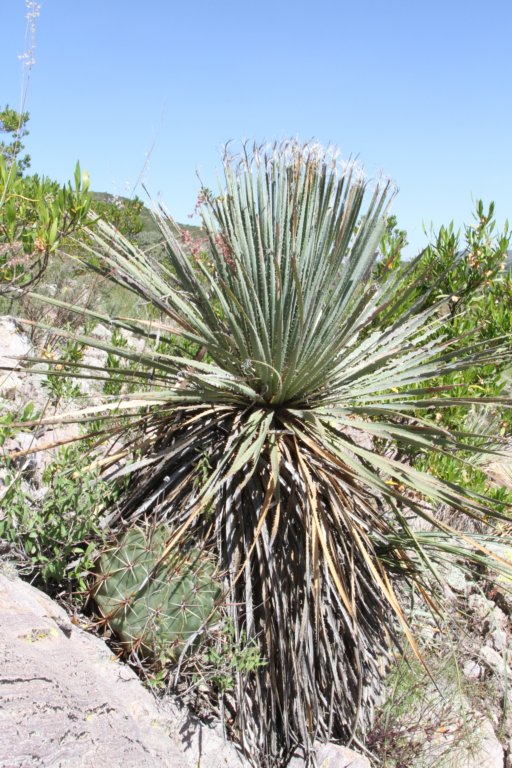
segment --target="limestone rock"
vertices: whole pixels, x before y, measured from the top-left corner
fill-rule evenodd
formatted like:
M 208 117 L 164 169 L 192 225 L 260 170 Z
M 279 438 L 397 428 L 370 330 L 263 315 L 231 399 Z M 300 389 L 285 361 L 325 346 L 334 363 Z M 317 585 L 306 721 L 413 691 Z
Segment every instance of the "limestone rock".
M 16 407 L 23 406 L 30 402 L 34 403 L 38 410 L 43 410 L 48 397 L 43 391 L 40 384 L 40 378 L 23 372 L 19 370 L 24 356 L 36 353 L 28 336 L 23 332 L 20 322 L 10 316 L 0 316 L 0 409 L 5 411 L 16 410 Z
M 469 681 L 473 681 L 478 680 L 484 677 L 484 669 L 481 665 L 474 661 L 469 660 L 464 663 L 463 668 L 463 673 L 465 678 Z
M 4 367 L 13 368 L 17 366 L 16 358 L 22 357 L 28 354 L 31 348 L 31 343 L 27 336 L 22 331 L 18 323 L 14 317 L 8 316 L 0 316 L 0 366 Z
M 443 583 L 445 587 L 445 594 L 448 600 L 452 602 L 456 599 L 457 595 L 466 595 L 468 587 L 466 577 L 462 569 L 455 567 L 446 567 L 443 572 L 444 579 Z
M 493 673 L 499 676 L 507 677 L 507 667 L 503 658 L 495 649 L 485 644 L 480 650 L 479 654 L 481 659 L 489 668 Z
M 19 364 L 17 359 L 29 353 L 31 349 L 31 344 L 28 338 L 20 329 L 14 318 L 7 316 L 0 316 L 0 396 L 10 399 L 12 399 L 21 386 L 21 380 L 20 375 L 14 371 Z
M 171 700 L 163 708 L 143 686 L 132 670 L 115 660 L 105 643 L 74 626 L 63 610 L 45 595 L 17 578 L 10 578 L 0 572 L 0 679 L 2 695 L 0 699 L 0 768 L 94 768 L 98 766 L 122 766 L 126 768 L 202 768 L 241 768 L 246 764 L 231 745 L 225 744 L 217 731 L 202 725 L 189 715 L 183 715 Z
M 319 768 L 371 768 L 371 764 L 367 758 L 350 748 L 330 743 L 317 745 L 315 752 L 316 761 Z M 305 764 L 303 757 L 294 756 L 288 764 L 288 768 L 304 768 Z
M 349 748 L 332 744 L 325 744 L 318 748 L 316 753 L 316 757 L 318 764 L 322 768 L 370 768 L 370 763 L 367 758 Z
M 466 758 L 458 763 L 454 764 L 453 768 L 503 768 L 504 762 L 504 751 L 494 731 L 492 724 L 489 719 L 483 718 L 478 727 L 474 747 L 468 753 Z

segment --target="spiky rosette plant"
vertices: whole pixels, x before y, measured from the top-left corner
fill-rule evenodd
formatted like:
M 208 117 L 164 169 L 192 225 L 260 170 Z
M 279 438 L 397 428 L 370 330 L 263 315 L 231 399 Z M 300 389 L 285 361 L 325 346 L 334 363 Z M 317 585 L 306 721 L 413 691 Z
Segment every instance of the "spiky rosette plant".
M 321 148 L 291 142 L 224 162 L 225 186 L 220 197 L 205 193 L 204 225 L 210 242 L 206 259 L 195 261 L 183 249 L 172 221 L 164 215 L 159 219 L 167 251 L 167 261 L 157 263 L 103 224 L 92 251 L 96 265 L 99 254 L 111 278 L 151 304 L 163 319 L 149 323 L 84 314 L 148 338 L 148 351 L 135 354 L 86 336 L 77 339 L 137 363 L 127 379 L 144 382 L 146 389 L 101 407 L 130 414 L 144 431 L 143 456 L 128 468 L 133 476 L 121 510 L 125 520 L 150 515 L 164 519 L 174 532 L 168 547 L 191 541 L 215 553 L 225 577 L 226 602 L 236 632 L 258 643 L 265 665 L 238 675 L 233 729 L 258 767 L 284 765 L 297 746 L 310 756 L 315 739 L 349 740 L 367 726 L 391 636 L 400 625 L 415 648 L 397 593 L 397 583 L 412 582 L 432 594 L 441 558 L 485 561 L 487 551 L 481 540 L 455 531 L 434 516 L 440 505 L 491 523 L 500 516 L 481 496 L 417 471 L 403 458 L 411 448 L 467 456 L 477 447 L 424 417 L 430 410 L 473 403 L 476 398 L 434 387 L 431 380 L 470 366 L 501 363 L 510 355 L 507 344 L 444 339 L 442 304 L 423 309 L 411 300 L 415 287 L 395 277 L 379 285 L 371 277 L 392 191 L 387 183 L 376 185 L 365 205 L 369 185 L 355 165 L 342 166 Z M 167 352 L 151 351 L 151 339 L 168 340 Z M 431 529 L 421 534 L 412 523 L 421 517 Z

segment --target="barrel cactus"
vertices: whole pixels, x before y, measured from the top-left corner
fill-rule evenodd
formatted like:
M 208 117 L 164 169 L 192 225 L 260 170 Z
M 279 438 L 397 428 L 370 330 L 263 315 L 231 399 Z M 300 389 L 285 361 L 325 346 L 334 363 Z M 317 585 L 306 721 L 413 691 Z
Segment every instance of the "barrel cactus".
M 103 617 L 127 654 L 143 658 L 157 658 L 163 653 L 167 659 L 176 660 L 188 641 L 192 640 L 200 628 L 212 620 L 220 593 L 219 583 L 214 577 L 214 564 L 196 549 L 189 549 L 186 553 L 176 552 L 166 553 L 166 543 L 170 537 L 169 529 L 162 527 L 148 533 L 140 527 L 133 527 L 117 542 L 104 550 L 97 562 L 97 569 L 92 595 Z

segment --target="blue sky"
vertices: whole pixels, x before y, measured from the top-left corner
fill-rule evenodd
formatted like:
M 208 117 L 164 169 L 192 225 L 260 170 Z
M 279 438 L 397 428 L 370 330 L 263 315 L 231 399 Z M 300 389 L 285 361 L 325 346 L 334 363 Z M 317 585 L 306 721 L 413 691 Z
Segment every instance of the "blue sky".
M 344 156 L 357 154 L 370 178 L 382 172 L 392 178 L 400 189 L 393 208 L 401 226 L 408 230 L 412 255 L 426 242 L 422 227 L 450 222 L 471 223 L 474 199 L 495 200 L 499 227 L 512 212 L 512 0 L 462 1 L 368 0 L 358 3 L 341 0 L 251 2 L 194 0 L 179 4 L 169 0 L 86 0 L 40 0 L 41 10 L 36 22 L 35 62 L 30 75 L 26 104 L 31 116 L 27 149 L 32 157 L 32 170 L 63 182 L 71 177 L 77 158 L 90 173 L 93 190 L 131 194 L 141 176 L 154 198 L 159 196 L 178 221 L 187 221 L 198 191 L 197 169 L 205 185 L 215 188 L 223 144 L 230 139 L 268 141 L 292 136 L 337 145 Z M 25 0 L 0 0 L 0 105 L 19 106 L 23 66 L 17 57 L 25 51 Z

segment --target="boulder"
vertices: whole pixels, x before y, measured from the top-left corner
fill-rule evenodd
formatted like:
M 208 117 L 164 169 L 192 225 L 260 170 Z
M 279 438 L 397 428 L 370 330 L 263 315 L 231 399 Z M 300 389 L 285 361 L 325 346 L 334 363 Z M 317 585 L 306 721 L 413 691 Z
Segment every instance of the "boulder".
M 20 370 L 23 364 L 23 358 L 28 355 L 37 355 L 37 350 L 35 350 L 31 341 L 23 331 L 21 323 L 12 316 L 0 316 L 0 409 L 6 412 L 15 411 L 31 401 L 39 412 L 44 409 L 48 401 L 48 397 L 41 387 L 41 377 L 26 373 Z
M 3 660 L 0 676 L 0 768 L 95 768 L 100 765 L 135 768 L 249 768 L 249 764 L 232 745 L 224 740 L 219 726 L 211 727 L 201 723 L 169 697 L 159 701 L 148 691 L 130 668 L 116 659 L 103 641 L 73 624 L 64 610 L 46 595 L 18 578 L 15 571 L 0 560 L 0 656 Z M 318 744 L 315 758 L 321 768 L 370 768 L 370 761 L 351 749 L 333 744 Z M 305 760 L 298 756 L 290 762 L 290 768 L 304 768 Z
M 320 768 L 371 768 L 371 764 L 368 759 L 350 748 L 331 743 L 316 745 L 315 754 L 316 765 Z M 287 768 L 306 768 L 306 762 L 302 756 L 294 755 L 288 763 Z
M 46 595 L 6 571 L 0 574 L 0 656 L 2 663 L 0 674 L 1 695 L 0 702 L 0 768 L 95 768 L 99 766 L 122 766 L 126 768 L 218 768 L 241 768 L 247 765 L 232 745 L 225 743 L 218 730 L 200 723 L 170 700 L 160 704 L 144 686 L 130 668 L 116 660 L 104 642 L 71 623 L 66 613 Z
M 0 396 L 8 399 L 12 399 L 21 387 L 22 381 L 20 374 L 14 371 L 19 365 L 18 359 L 28 354 L 31 350 L 31 344 L 29 339 L 21 330 L 14 318 L 9 316 L 0 316 Z
M 487 718 L 482 718 L 477 727 L 474 748 L 468 750 L 465 756 L 463 753 L 458 762 L 453 762 L 453 768 L 503 768 L 505 756 L 503 748 L 496 735 L 491 721 Z
M 0 367 L 14 368 L 17 363 L 17 359 L 26 355 L 30 352 L 32 346 L 30 341 L 15 318 L 7 315 L 8 316 L 0 316 Z

